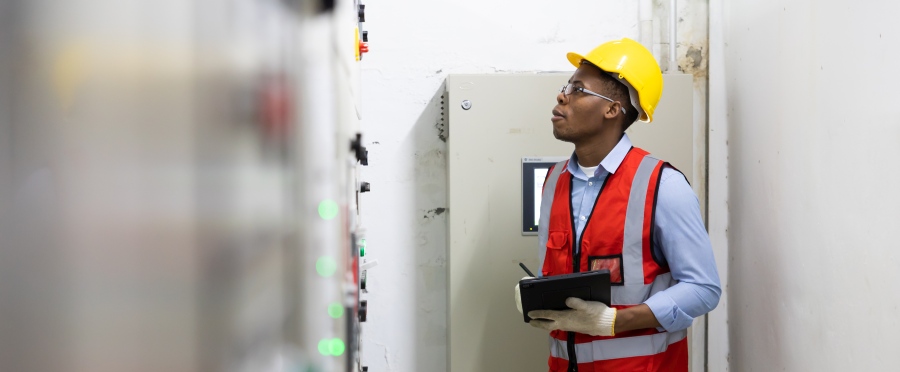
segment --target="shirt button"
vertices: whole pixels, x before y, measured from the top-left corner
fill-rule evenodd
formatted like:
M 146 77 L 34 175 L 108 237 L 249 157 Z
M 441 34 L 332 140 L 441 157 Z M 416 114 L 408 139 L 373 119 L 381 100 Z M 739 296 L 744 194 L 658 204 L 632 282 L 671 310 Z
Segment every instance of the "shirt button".
M 586 219 L 585 216 L 580 216 L 580 220 L 583 221 Z
M 589 186 L 592 186 L 593 184 L 593 182 L 589 182 Z

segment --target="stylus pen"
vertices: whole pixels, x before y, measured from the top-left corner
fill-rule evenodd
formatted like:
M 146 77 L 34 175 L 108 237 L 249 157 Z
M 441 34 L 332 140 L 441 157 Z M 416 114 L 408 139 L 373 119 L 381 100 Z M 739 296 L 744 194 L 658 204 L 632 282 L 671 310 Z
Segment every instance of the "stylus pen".
M 519 265 L 529 276 L 534 277 L 536 276 L 524 265 L 524 264 L 520 262 Z

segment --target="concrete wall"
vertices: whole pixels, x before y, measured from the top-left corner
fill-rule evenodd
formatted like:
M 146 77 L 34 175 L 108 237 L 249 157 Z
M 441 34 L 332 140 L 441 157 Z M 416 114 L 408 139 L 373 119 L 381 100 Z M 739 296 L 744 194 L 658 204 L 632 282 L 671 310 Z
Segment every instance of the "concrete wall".
M 360 195 L 361 223 L 367 227 L 368 256 L 380 263 L 368 273 L 369 322 L 363 324 L 363 361 L 370 371 L 444 371 L 446 367 L 446 215 L 453 212 L 446 209 L 446 128 L 441 120 L 440 99 L 444 79 L 448 73 L 496 73 L 531 71 L 574 71 L 565 59 L 566 51 L 586 52 L 603 41 L 624 37 L 639 38 L 638 2 L 629 0 L 513 3 L 499 0 L 465 0 L 450 2 L 400 0 L 367 3 L 365 29 L 370 31 L 370 52 L 362 59 L 362 128 L 369 151 L 370 166 L 362 169 L 361 179 L 372 183 L 372 192 Z M 705 127 L 705 62 L 684 58 L 690 50 L 692 58 L 705 58 L 706 10 L 703 0 L 679 1 L 682 16 L 678 35 L 686 41 L 679 49 L 678 63 L 689 67 L 699 82 L 695 88 L 695 128 Z M 662 21 L 668 14 L 665 2 L 655 1 L 653 7 L 655 50 L 665 50 L 667 25 Z M 705 169 L 705 129 L 694 138 L 698 147 L 695 169 Z
M 710 136 L 711 158 L 728 158 L 727 169 L 711 167 L 710 179 L 727 176 L 728 242 L 728 312 L 730 355 L 724 355 L 733 371 L 893 371 L 900 362 L 900 327 L 898 290 L 900 251 L 895 232 L 900 224 L 900 177 L 893 162 L 900 156 L 900 111 L 896 62 L 900 57 L 900 4 L 886 1 L 739 1 L 718 2 L 711 10 L 712 25 L 721 26 L 723 55 L 712 67 L 710 120 L 727 120 L 710 124 L 727 132 L 727 147 L 712 144 L 719 134 Z M 727 98 L 713 101 L 720 88 Z

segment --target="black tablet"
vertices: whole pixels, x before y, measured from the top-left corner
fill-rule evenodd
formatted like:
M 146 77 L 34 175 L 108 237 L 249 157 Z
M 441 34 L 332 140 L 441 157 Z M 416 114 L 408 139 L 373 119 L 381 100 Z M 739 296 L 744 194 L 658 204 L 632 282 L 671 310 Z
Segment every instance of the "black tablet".
M 525 323 L 530 322 L 531 318 L 527 314 L 534 310 L 569 310 L 564 301 L 570 297 L 576 297 L 588 301 L 601 302 L 609 306 L 611 297 L 610 274 L 608 269 L 593 271 L 521 280 L 519 283 L 522 306 Z

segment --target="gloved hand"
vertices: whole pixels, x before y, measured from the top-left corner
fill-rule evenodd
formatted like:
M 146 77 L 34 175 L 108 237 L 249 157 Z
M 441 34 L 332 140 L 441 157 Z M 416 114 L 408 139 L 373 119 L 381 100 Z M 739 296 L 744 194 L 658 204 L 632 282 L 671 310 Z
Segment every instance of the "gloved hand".
M 528 316 L 532 319 L 530 325 L 551 331 L 556 330 L 570 331 L 597 336 L 614 336 L 614 328 L 617 310 L 599 302 L 586 301 L 573 297 L 566 300 L 566 304 L 571 310 L 554 311 L 550 310 L 537 310 L 529 312 Z
M 517 283 L 515 287 L 515 300 L 517 308 L 521 315 L 522 312 L 523 314 L 523 310 L 521 302 L 521 297 L 520 293 L 519 284 Z M 531 279 L 534 277 L 526 276 L 521 279 L 522 280 Z

